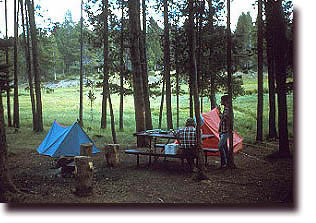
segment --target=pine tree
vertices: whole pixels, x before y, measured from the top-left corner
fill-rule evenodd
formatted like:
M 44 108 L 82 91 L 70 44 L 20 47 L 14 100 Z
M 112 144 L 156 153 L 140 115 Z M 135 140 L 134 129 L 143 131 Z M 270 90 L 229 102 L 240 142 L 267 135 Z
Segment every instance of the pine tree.
M 36 127 L 37 127 L 36 131 L 38 132 L 42 132 L 43 130 L 42 108 L 41 91 L 41 87 L 40 89 L 41 83 L 40 78 L 39 65 L 38 44 L 36 28 L 35 22 L 34 9 L 34 2 L 30 0 L 26 0 L 26 1 L 28 8 L 30 24 L 30 29 L 32 44 L 33 65 L 34 71 L 35 90 L 36 100 L 36 105 L 37 123 Z
M 257 42 L 258 62 L 258 93 L 257 112 L 257 131 L 256 140 L 258 141 L 262 141 L 263 139 L 263 31 L 262 10 L 262 0 L 258 0 L 258 11 L 257 24 L 258 22 L 257 31 L 257 36 L 258 40 Z
M 137 133 L 145 130 L 145 118 L 144 101 L 142 73 L 140 55 L 140 49 L 139 45 L 140 37 L 139 16 L 138 18 L 139 13 L 137 12 L 138 8 L 139 0 L 128 0 L 129 15 L 129 19 L 130 49 L 133 73 L 134 100 L 135 115 L 136 129 Z M 137 146 L 144 146 L 146 141 L 141 141 L 140 136 L 137 140 Z
M 164 73 L 166 85 L 166 98 L 167 128 L 169 129 L 173 129 L 172 117 L 171 98 L 171 91 L 170 72 L 170 49 L 169 30 L 168 11 L 168 2 L 169 1 L 165 0 L 163 2 L 164 12 L 163 10 L 164 18 Z

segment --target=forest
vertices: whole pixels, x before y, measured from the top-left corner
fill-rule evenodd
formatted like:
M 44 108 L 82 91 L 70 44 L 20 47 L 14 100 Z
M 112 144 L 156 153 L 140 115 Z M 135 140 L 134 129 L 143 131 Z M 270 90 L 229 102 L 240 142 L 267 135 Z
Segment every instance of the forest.
M 155 203 L 174 203 L 241 204 L 248 205 L 254 203 L 260 207 L 269 204 L 278 206 L 293 207 L 293 191 L 294 115 L 295 71 L 293 58 L 295 18 L 293 2 L 289 0 L 258 0 L 249 1 L 257 11 L 257 18 L 252 18 L 250 12 L 239 15 L 235 30 L 231 26 L 231 0 L 224 0 L 140 0 L 81 0 L 81 20 L 74 22 L 71 10 L 66 11 L 63 22 L 57 22 L 45 17 L 46 23 L 37 23 L 43 19 L 41 5 L 35 0 L 14 0 L 14 11 L 7 12 L 7 0 L 3 0 L 0 4 L 4 6 L 6 27 L 1 27 L 0 34 L 0 202 L 37 203 Z M 124 154 L 124 149 L 142 147 L 147 143 L 145 139 L 135 137 L 132 133 L 153 130 L 172 131 L 183 126 L 188 116 L 196 119 L 197 129 L 201 128 L 201 114 L 219 107 L 221 95 L 229 95 L 232 111 L 229 115 L 235 119 L 229 130 L 229 171 L 218 171 L 215 167 L 218 162 L 213 157 L 207 167 L 203 167 L 204 157 L 198 152 L 198 173 L 190 175 L 177 169 L 178 161 L 168 161 L 168 169 L 159 165 L 148 171 L 159 174 L 153 183 L 161 190 L 144 189 L 138 192 L 143 195 L 136 198 L 128 188 L 131 184 L 134 190 L 140 190 L 134 184 L 146 185 L 147 175 L 135 167 L 134 157 Z M 95 186 L 93 196 L 81 200 L 71 193 L 72 179 L 51 179 L 55 172 L 46 171 L 55 159 L 38 156 L 36 150 L 47 134 L 55 119 L 65 127 L 77 122 L 99 148 L 107 144 L 119 144 L 120 168 L 104 168 L 104 157 L 98 155 L 93 161 L 96 168 L 94 178 Z M 213 201 L 206 199 L 214 190 L 214 184 L 224 183 L 229 191 L 233 190 L 226 183 L 238 184 L 240 192 L 246 185 L 250 197 L 246 199 L 241 195 L 224 201 L 225 193 L 222 189 Z M 159 180 L 169 174 L 168 182 L 180 183 L 188 177 L 199 185 L 186 182 L 183 191 L 172 194 L 167 186 L 160 188 Z M 233 150 L 233 134 L 235 130 L 243 139 L 243 150 L 235 154 Z M 111 183 L 111 198 L 101 198 L 103 185 Z M 186 191 L 201 190 L 205 193 L 194 197 L 185 197 Z M 14 14 L 14 27 L 7 27 L 8 13 Z M 8 36 L 8 28 L 14 29 L 14 36 Z M 168 198 L 160 197 L 161 193 L 171 193 Z M 198 144 L 198 151 L 202 151 L 202 145 Z M 197 131 L 197 138 L 201 139 L 201 134 Z M 56 180 L 59 186 L 53 190 Z M 41 181 L 46 181 L 47 185 L 41 185 Z M 266 187 L 260 191 L 263 183 Z

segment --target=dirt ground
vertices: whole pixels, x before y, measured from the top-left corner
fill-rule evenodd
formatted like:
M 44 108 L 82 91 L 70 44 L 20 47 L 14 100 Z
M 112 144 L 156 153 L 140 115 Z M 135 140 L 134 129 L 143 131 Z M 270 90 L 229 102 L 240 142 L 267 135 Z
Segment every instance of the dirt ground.
M 133 208 L 139 205 L 143 207 L 166 207 L 171 204 L 175 207 L 193 207 L 246 208 L 284 208 L 292 210 L 296 207 L 294 163 L 292 158 L 273 159 L 266 156 L 277 150 L 270 148 L 262 148 L 251 146 L 244 146 L 243 150 L 234 156 L 237 169 L 219 169 L 219 157 L 208 157 L 207 173 L 209 179 L 198 182 L 193 180 L 192 173 L 188 172 L 187 165 L 181 166 L 181 160 L 170 158 L 166 161 L 161 157 L 148 168 L 148 157 L 140 156 L 140 167 L 136 167 L 136 156 L 127 154 L 121 148 L 120 155 L 120 166 L 116 168 L 108 168 L 104 160 L 103 154 L 99 153 L 93 156 L 94 167 L 93 192 L 91 196 L 81 197 L 74 194 L 75 186 L 75 181 L 74 177 L 66 178 L 61 177 L 57 169 L 53 169 L 53 158 L 39 155 L 36 151 L 28 152 L 23 151 L 13 154 L 9 152 L 9 163 L 10 173 L 15 185 L 27 195 L 21 206 L 30 207 L 29 203 L 36 204 L 42 203 L 49 204 L 61 203 L 66 204 L 102 204 L 108 207 L 128 207 Z

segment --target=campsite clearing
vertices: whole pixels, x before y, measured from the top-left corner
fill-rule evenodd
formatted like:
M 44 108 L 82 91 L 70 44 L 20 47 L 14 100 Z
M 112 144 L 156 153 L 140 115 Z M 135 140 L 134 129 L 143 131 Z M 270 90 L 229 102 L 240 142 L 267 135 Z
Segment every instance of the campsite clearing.
M 63 203 L 72 204 L 76 203 L 91 204 L 99 203 L 104 204 L 134 208 L 136 203 L 149 208 L 163 207 L 165 203 L 181 205 L 175 207 L 183 207 L 181 204 L 201 205 L 209 207 L 250 208 L 256 208 L 295 207 L 293 164 L 292 158 L 274 159 L 266 159 L 267 155 L 271 154 L 276 148 L 265 149 L 246 145 L 243 150 L 235 155 L 236 169 L 219 170 L 219 157 L 208 157 L 207 175 L 210 180 L 197 182 L 192 179 L 192 174 L 181 168 L 181 161 L 177 159 L 169 159 L 165 162 L 162 157 L 149 168 L 146 165 L 146 157 L 142 158 L 141 165 L 137 168 L 134 157 L 124 154 L 124 149 L 133 149 L 133 147 L 121 148 L 120 153 L 120 166 L 116 168 L 107 168 L 102 152 L 93 155 L 94 168 L 93 187 L 93 195 L 85 197 L 78 197 L 73 192 L 75 188 L 75 178 L 62 178 L 56 169 L 51 169 L 54 158 L 39 155 L 35 148 L 31 149 L 22 148 L 13 153 L 9 153 L 9 167 L 12 178 L 17 187 L 26 193 L 23 203 L 49 203 Z M 28 204 L 27 207 L 32 207 Z

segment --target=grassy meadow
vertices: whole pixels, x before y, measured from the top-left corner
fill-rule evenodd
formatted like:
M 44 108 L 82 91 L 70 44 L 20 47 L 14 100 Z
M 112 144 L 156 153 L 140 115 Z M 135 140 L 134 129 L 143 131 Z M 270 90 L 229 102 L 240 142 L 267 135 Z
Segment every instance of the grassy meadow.
M 79 113 L 79 88 L 56 88 L 53 93 L 42 92 L 44 133 L 32 133 L 32 119 L 30 99 L 27 91 L 23 88 L 19 88 L 20 122 L 20 129 L 18 135 L 14 133 L 14 129 L 7 128 L 7 139 L 10 151 L 20 148 L 27 148 L 34 149 L 41 143 L 53 122 L 55 120 L 64 125 L 70 125 L 77 120 Z M 94 94 L 96 97 L 91 110 L 88 94 L 89 88 L 84 88 L 84 109 L 83 113 L 84 129 L 91 138 L 96 142 L 97 146 L 112 142 L 109 111 L 107 113 L 107 129 L 103 130 L 100 129 L 102 90 L 101 88 L 94 88 Z M 245 142 L 251 142 L 255 141 L 256 133 L 257 94 L 240 96 L 233 100 L 233 104 L 235 119 L 235 130 L 244 138 Z M 134 105 L 133 96 L 125 96 L 124 101 L 124 131 L 119 132 L 119 95 L 111 95 L 112 102 L 115 115 L 117 137 L 120 144 L 127 145 L 135 144 L 136 140 L 132 135 L 135 131 Z M 182 95 L 180 98 L 180 126 L 183 126 L 186 119 L 189 115 L 189 104 L 188 95 Z M 158 128 L 160 101 L 160 97 L 151 98 L 151 104 L 153 127 Z M 288 96 L 288 110 L 289 136 L 293 139 L 293 93 Z M 268 95 L 264 94 L 264 138 L 268 133 Z M 257 82 L 255 78 L 244 80 L 244 87 L 246 91 L 253 89 Z M 175 129 L 176 127 L 176 98 L 174 95 L 172 99 L 173 111 L 173 123 Z M 210 103 L 208 98 L 204 98 L 203 105 L 203 112 L 208 112 L 210 109 Z M 162 128 L 166 130 L 166 125 L 165 104 L 164 106 L 163 124 Z M 2 98 L 5 110 L 5 119 L 7 114 L 6 107 L 6 97 Z M 217 95 L 217 102 L 220 102 L 220 95 Z M 267 85 L 267 80 L 265 80 L 265 89 Z M 13 111 L 13 104 L 11 108 Z

